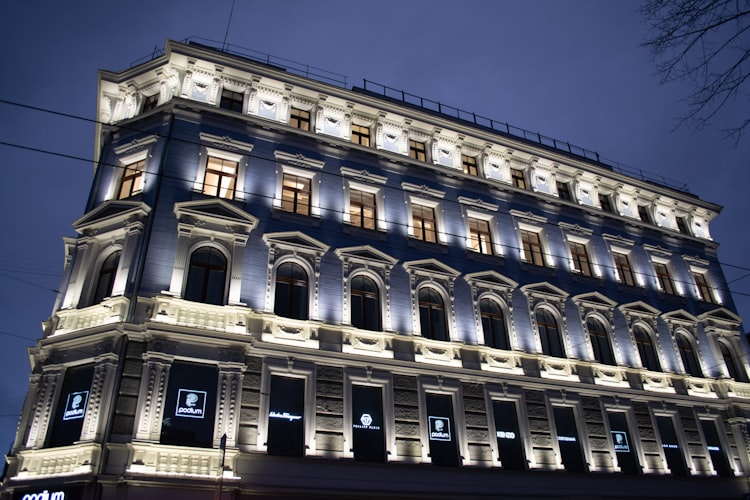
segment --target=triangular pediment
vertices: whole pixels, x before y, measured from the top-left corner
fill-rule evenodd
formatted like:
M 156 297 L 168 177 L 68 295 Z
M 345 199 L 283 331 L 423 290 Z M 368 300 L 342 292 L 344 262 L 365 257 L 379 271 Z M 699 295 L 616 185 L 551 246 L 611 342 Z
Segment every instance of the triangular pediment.
M 598 309 L 614 309 L 618 303 L 598 292 L 590 292 L 572 297 L 573 302 L 580 305 L 586 305 L 586 306 Z
M 451 267 L 446 265 L 435 259 L 424 259 L 421 260 L 405 262 L 403 265 L 406 270 L 410 272 L 415 272 L 418 274 L 425 276 L 433 274 L 445 277 L 455 278 L 461 273 Z
M 624 313 L 629 313 L 644 316 L 657 316 L 662 312 L 660 311 L 642 301 L 638 301 L 622 305 L 618 308 Z
M 378 250 L 368 245 L 364 245 L 362 246 L 350 247 L 338 249 L 336 251 L 337 256 L 343 260 L 350 260 L 363 263 L 376 263 L 376 264 L 392 266 L 396 264 L 399 261 L 385 253 Z
M 518 285 L 518 283 L 495 271 L 485 271 L 483 272 L 470 273 L 464 276 L 464 278 L 467 282 L 472 283 L 481 284 L 487 287 L 498 289 L 506 289 L 510 290 L 515 289 Z
M 123 226 L 126 221 L 139 220 L 145 218 L 151 210 L 149 206 L 142 202 L 118 200 L 110 200 L 98 206 L 73 223 L 74 229 L 80 234 L 93 231 L 99 233 L 109 231 Z
M 683 309 L 678 310 L 667 313 L 665 313 L 661 316 L 668 322 L 671 322 L 685 324 L 694 325 L 698 322 L 698 318 Z
M 561 289 L 547 282 L 525 285 L 520 289 L 529 297 L 543 297 L 559 299 L 563 299 L 567 298 L 569 294 Z
M 698 319 L 706 325 L 721 327 L 733 330 L 738 328 L 742 322 L 742 318 L 726 308 L 721 307 L 700 315 Z
M 219 198 L 210 198 L 212 199 L 195 200 L 176 203 L 174 207 L 174 212 L 180 222 L 189 223 L 193 223 L 198 221 L 229 229 L 235 232 L 249 232 L 257 225 L 258 219 L 241 209 Z
M 324 254 L 329 248 L 329 246 L 299 231 L 289 231 L 291 232 L 268 233 L 263 236 L 264 241 L 270 246 L 282 248 L 290 250 L 302 250 L 318 254 Z

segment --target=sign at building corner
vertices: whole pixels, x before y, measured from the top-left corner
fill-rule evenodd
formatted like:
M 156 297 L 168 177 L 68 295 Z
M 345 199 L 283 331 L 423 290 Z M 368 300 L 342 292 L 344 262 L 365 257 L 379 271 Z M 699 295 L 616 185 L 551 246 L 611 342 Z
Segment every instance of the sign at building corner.
M 206 391 L 202 391 L 179 388 L 178 393 L 177 404 L 175 412 L 175 417 L 183 417 L 203 419 L 205 415 L 206 395 L 207 395 Z
M 78 392 L 69 393 L 66 400 L 65 409 L 63 415 L 62 420 L 67 421 L 69 420 L 80 419 L 84 417 L 88 400 L 89 391 L 82 391 Z

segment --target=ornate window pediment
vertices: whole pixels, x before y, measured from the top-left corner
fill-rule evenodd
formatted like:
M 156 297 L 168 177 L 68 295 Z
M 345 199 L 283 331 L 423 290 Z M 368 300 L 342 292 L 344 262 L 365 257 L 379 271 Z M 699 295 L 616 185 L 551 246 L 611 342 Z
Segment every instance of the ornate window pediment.
M 370 266 L 383 267 L 391 267 L 396 264 L 398 260 L 368 245 L 352 247 L 337 249 L 335 254 L 343 261 L 349 261 L 366 267 Z
M 572 301 L 577 304 L 580 308 L 591 309 L 599 311 L 612 311 L 617 305 L 617 303 L 598 292 L 590 292 L 572 297 Z
M 199 200 L 175 203 L 174 212 L 180 222 L 185 223 L 190 223 L 200 226 L 202 230 L 213 230 L 225 233 L 229 232 L 238 233 L 248 233 L 257 225 L 258 219 L 253 216 L 229 203 L 217 198 L 218 199 Z
M 411 274 L 422 277 L 436 277 L 453 281 L 460 273 L 460 272 L 434 259 L 423 259 L 425 260 L 412 261 L 404 263 L 404 268 Z
M 270 247 L 277 248 L 281 250 L 292 251 L 297 251 L 301 250 L 317 255 L 318 257 L 325 253 L 329 248 L 329 246 L 303 233 L 295 231 L 284 232 L 264 234 L 263 238 Z
M 131 222 L 145 218 L 151 210 L 149 206 L 142 202 L 110 200 L 102 204 L 73 223 L 74 229 L 80 234 L 98 234 L 121 228 Z
M 557 303 L 562 303 L 567 298 L 569 294 L 561 289 L 549 283 L 545 282 L 543 283 L 531 284 L 521 287 L 521 289 L 526 296 L 534 303 L 540 301 L 544 302 L 549 301 Z
M 488 271 L 484 272 L 478 272 L 465 275 L 464 278 L 467 282 L 478 287 L 491 289 L 497 291 L 507 294 L 511 293 L 518 285 L 518 283 L 510 279 L 495 271 Z

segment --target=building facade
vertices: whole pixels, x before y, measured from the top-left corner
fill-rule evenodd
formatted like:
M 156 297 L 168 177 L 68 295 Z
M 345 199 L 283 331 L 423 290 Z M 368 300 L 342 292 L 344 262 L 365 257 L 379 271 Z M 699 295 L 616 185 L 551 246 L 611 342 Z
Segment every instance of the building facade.
M 62 288 L 41 340 L 30 351 L 33 372 L 3 484 L 3 498 L 34 499 L 502 497 L 737 498 L 748 491 L 750 395 L 747 341 L 724 279 L 709 226 L 721 208 L 677 188 L 628 175 L 579 149 L 381 87 L 345 88 L 304 72 L 201 45 L 168 41 L 163 54 L 122 72 L 100 71 L 96 139 L 97 163 L 85 214 L 73 224 L 79 236 L 65 240 L 66 262 Z

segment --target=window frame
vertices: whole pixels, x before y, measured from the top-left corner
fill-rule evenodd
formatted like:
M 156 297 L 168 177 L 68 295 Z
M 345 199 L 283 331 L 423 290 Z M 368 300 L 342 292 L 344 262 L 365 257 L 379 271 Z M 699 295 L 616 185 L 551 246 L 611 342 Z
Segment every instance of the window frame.
M 591 347 L 592 359 L 601 364 L 611 366 L 618 366 L 615 346 L 613 346 L 614 338 L 611 328 L 607 328 L 607 322 L 603 321 L 602 317 L 596 314 L 588 314 L 585 318 L 584 325 L 589 343 Z M 603 342 L 606 346 L 606 354 L 608 354 L 611 362 L 604 361 L 599 354 L 602 350 L 601 345 Z M 601 331 L 593 333 L 589 323 L 590 321 L 594 321 L 601 326 Z M 594 342 L 595 336 L 598 341 Z
M 556 190 L 560 199 L 565 201 L 574 202 L 573 196 L 570 190 L 570 182 L 560 181 L 562 180 L 556 180 L 555 183 Z
M 630 326 L 635 352 L 638 356 L 640 367 L 649 371 L 654 372 L 663 373 L 663 361 L 660 354 L 660 345 L 656 336 L 656 332 L 649 326 L 640 321 L 636 321 Z M 638 331 L 643 332 L 643 337 L 648 340 L 649 352 L 646 352 L 640 348 L 647 344 L 643 342 L 639 342 L 639 336 L 635 333 Z M 650 352 L 653 356 L 653 360 L 657 366 L 651 366 L 648 355 Z M 646 355 L 644 360 L 644 352 Z
M 476 177 L 480 177 L 479 163 L 477 160 L 477 156 L 473 156 L 461 153 L 461 163 L 464 174 Z
M 121 200 L 127 199 L 142 193 L 144 189 L 147 164 L 148 157 L 145 153 L 137 156 L 142 158 L 134 161 L 122 159 L 123 166 L 121 167 L 123 170 L 118 190 L 116 199 Z M 125 196 L 123 196 L 123 189 L 127 180 L 129 187 Z M 128 173 L 132 171 L 132 175 Z
M 437 380 L 433 377 L 421 376 L 417 378 L 418 403 L 420 426 L 420 432 L 422 447 L 422 463 L 431 463 L 430 454 L 429 423 L 426 398 L 427 393 L 438 395 L 450 396 L 452 401 L 453 418 L 455 426 L 454 432 L 457 443 L 456 448 L 458 456 L 458 467 L 470 463 L 470 455 L 466 433 L 465 412 L 463 400 L 462 388 L 458 382 L 451 380 Z
M 200 151 L 200 158 L 193 187 L 194 192 L 204 193 L 204 188 L 209 157 L 213 157 L 237 162 L 237 169 L 233 198 L 223 198 L 215 195 L 216 198 L 240 201 L 246 200 L 245 185 L 245 180 L 249 155 L 255 147 L 251 144 L 226 137 L 221 137 L 201 132 L 200 137 L 201 142 Z
M 205 167 L 202 194 L 231 200 L 235 199 L 239 169 L 239 158 L 237 161 L 224 157 L 208 154 Z M 218 179 L 216 185 L 208 184 L 209 176 L 214 176 Z M 226 164 L 230 164 L 233 168 L 233 172 L 225 170 Z M 224 185 L 224 179 L 229 179 L 230 183 L 228 187 Z M 213 163 L 216 161 L 220 162 L 218 166 Z M 222 190 L 227 192 L 222 194 Z
M 100 303 L 106 299 L 118 295 L 122 295 L 123 290 L 118 290 L 117 283 L 118 273 L 120 273 L 120 263 L 123 257 L 122 245 L 111 245 L 100 256 L 97 260 L 96 265 L 98 270 L 95 274 L 96 278 L 93 282 L 90 290 L 91 294 L 87 301 L 88 305 L 95 305 Z M 117 254 L 117 263 L 111 271 L 108 287 L 109 291 L 107 295 L 100 297 L 97 296 L 100 282 L 102 278 L 103 265 L 113 256 Z
M 629 286 L 641 286 L 636 279 L 636 273 L 632 265 L 630 257 L 631 252 L 622 250 L 618 250 L 612 249 L 611 252 L 613 261 L 616 280 L 620 283 Z M 624 259 L 625 266 L 621 266 L 622 262 L 618 262 L 618 257 Z M 628 282 L 628 276 L 629 276 L 631 283 Z
M 700 270 L 696 269 L 691 266 L 690 273 L 694 281 L 696 297 L 701 301 L 711 304 L 719 304 L 715 295 L 715 288 L 712 286 L 710 278 L 708 276 L 708 270 Z
M 510 351 L 514 350 L 507 305 L 504 301 L 492 293 L 484 293 L 478 297 L 477 308 L 479 315 L 480 332 L 482 336 L 480 344 L 495 349 Z M 493 303 L 500 309 L 500 321 L 503 326 L 503 332 L 505 340 L 507 343 L 507 348 L 497 346 L 494 340 L 497 336 L 493 329 L 493 338 L 492 345 L 488 342 L 487 335 L 484 326 L 485 313 L 482 309 L 482 303 L 485 301 Z
M 404 182 L 402 185 L 406 200 L 408 221 L 407 230 L 407 234 L 412 242 L 418 241 L 431 244 L 439 244 L 443 245 L 447 244 L 445 229 L 444 216 L 442 208 L 442 199 L 446 194 L 443 192 Z M 435 228 L 435 242 L 418 238 L 415 228 L 414 209 L 415 204 L 423 208 L 431 208 L 433 213 Z
M 529 183 L 526 178 L 526 174 L 525 169 L 521 169 L 513 167 L 510 167 L 510 177 L 511 185 L 519 189 L 529 190 Z
M 592 261 L 587 244 L 579 240 L 568 238 L 568 250 L 570 255 L 571 271 L 580 275 L 593 278 L 598 277 L 595 273 L 596 267 Z
M 652 259 L 652 263 L 654 272 L 654 278 L 659 292 L 670 295 L 679 296 L 679 294 L 668 262 Z
M 409 148 L 408 155 L 412 159 L 423 162 L 428 162 L 427 150 L 428 150 L 426 141 L 421 141 L 414 139 L 408 138 L 408 144 Z
M 224 109 L 228 111 L 235 112 L 244 113 L 245 109 L 246 92 L 242 90 L 238 91 L 233 90 L 224 84 L 219 95 L 219 101 L 218 106 L 220 109 Z M 231 93 L 228 99 L 225 99 L 225 92 Z M 225 102 L 230 103 L 230 107 L 224 106 Z M 240 109 L 236 109 L 238 103 Z M 239 95 L 241 98 L 237 99 Z
M 293 128 L 308 132 L 312 132 L 312 114 L 311 110 L 302 108 L 292 105 L 291 104 L 288 125 Z M 305 113 L 306 117 L 301 114 L 301 113 Z M 302 126 L 306 124 L 306 127 Z
M 443 288 L 431 283 L 422 283 L 416 288 L 415 293 L 419 331 L 419 335 L 425 339 L 439 341 L 450 342 L 452 339 L 450 324 L 451 311 L 448 296 Z M 444 338 L 437 338 L 431 326 L 428 337 L 425 333 L 422 314 L 422 304 L 430 304 L 430 307 L 426 309 L 429 314 L 430 324 L 433 324 L 434 319 L 432 314 L 434 310 L 442 310 L 442 323 L 444 331 L 442 333 Z M 424 290 L 430 290 L 442 300 L 441 304 L 434 302 L 423 302 L 421 295 Z M 431 307 L 437 305 L 442 307 Z
M 533 324 L 539 344 L 539 353 L 551 357 L 562 359 L 568 359 L 568 347 L 566 344 L 566 332 L 563 331 L 563 325 L 559 311 L 548 306 L 539 306 L 534 308 L 533 313 Z M 540 311 L 546 312 L 553 319 L 556 332 L 556 338 L 559 343 L 560 352 L 554 354 L 547 329 L 545 325 L 545 334 L 543 338 L 539 318 Z M 544 323 L 549 326 L 551 323 Z
M 364 147 L 372 147 L 372 126 L 368 124 L 369 125 L 361 125 L 357 123 L 352 122 L 350 129 L 350 143 L 360 145 Z
M 186 271 L 183 278 L 184 282 L 182 288 L 182 299 L 203 304 L 212 305 L 223 305 L 226 303 L 229 284 L 228 276 L 231 268 L 230 266 L 231 260 L 226 248 L 213 242 L 207 241 L 200 241 L 191 247 L 188 253 L 186 264 Z M 223 272 L 224 276 L 220 302 L 208 302 L 205 300 L 209 285 L 207 281 L 209 277 L 208 273 L 204 279 L 201 296 L 202 300 L 196 300 L 187 297 L 188 289 L 190 282 L 191 271 L 193 268 L 192 261 L 197 252 L 205 249 L 216 250 L 224 258 L 224 268 Z
M 682 328 L 676 328 L 673 333 L 674 344 L 677 352 L 677 357 L 681 365 L 683 373 L 692 377 L 701 378 L 705 378 L 705 371 L 703 368 L 702 357 L 694 335 Z
M 277 163 L 276 176 L 276 188 L 273 203 L 273 207 L 276 212 L 280 214 L 287 214 L 291 216 L 320 218 L 321 213 L 320 200 L 320 185 L 321 171 L 325 163 L 320 160 L 316 160 L 299 155 L 294 155 L 278 150 L 274 152 Z M 289 175 L 307 179 L 309 180 L 310 189 L 309 198 L 309 213 L 305 215 L 287 211 L 283 207 L 283 197 L 284 179 L 285 175 Z
M 519 246 L 522 262 L 540 267 L 551 267 L 547 261 L 548 257 L 543 239 L 544 231 L 540 228 L 519 224 L 518 234 L 519 240 Z M 530 236 L 533 234 L 536 239 L 535 245 L 525 240 L 525 234 Z M 539 253 L 533 251 L 535 247 L 539 247 Z
M 525 470 L 533 470 L 536 466 L 534 455 L 534 451 L 528 418 L 528 411 L 526 405 L 526 400 L 523 389 L 506 386 L 501 387 L 493 383 L 485 383 L 485 403 L 487 410 L 487 416 L 490 433 L 489 443 L 492 450 L 492 460 L 494 466 L 502 467 L 502 462 L 499 456 L 499 451 L 495 437 L 498 430 L 492 403 L 496 401 L 503 402 L 510 402 L 515 404 L 516 414 L 516 419 L 518 427 L 526 464 Z
M 306 321 L 311 319 L 312 292 L 314 288 L 311 285 L 311 276 L 315 276 L 311 272 L 308 263 L 303 260 L 297 259 L 292 256 L 288 256 L 285 258 L 281 258 L 276 261 L 272 269 L 272 278 L 273 288 L 272 292 L 273 300 L 273 305 L 272 312 L 281 318 L 302 321 Z M 304 311 L 304 317 L 300 318 L 279 313 L 277 309 L 278 305 L 279 275 L 279 270 L 283 267 L 288 265 L 300 267 L 305 274 L 306 278 L 304 287 L 305 296 Z M 297 309 L 291 306 L 294 295 L 292 286 L 298 286 L 292 283 L 293 278 L 289 278 L 289 291 L 287 294 L 287 310 L 292 310 Z
M 368 331 L 377 332 L 385 331 L 385 302 L 386 298 L 384 293 L 385 287 L 380 276 L 365 269 L 359 269 L 354 271 L 348 276 L 347 289 L 349 301 L 348 314 L 348 323 L 357 328 Z M 373 284 L 377 292 L 376 301 L 377 299 L 378 328 L 373 329 L 355 325 L 353 319 L 353 308 L 355 292 L 354 285 L 354 280 L 359 278 L 369 279 Z M 359 296 L 366 296 L 367 292 L 363 294 L 356 294 Z M 363 308 L 363 315 L 366 308 Z M 362 323 L 367 323 L 364 319 Z
M 146 113 L 155 109 L 159 106 L 160 92 L 155 93 L 150 95 L 143 95 L 143 97 L 141 105 L 141 109 L 140 113 Z

